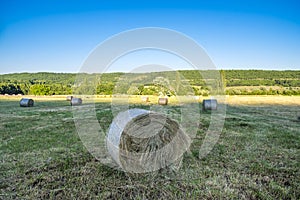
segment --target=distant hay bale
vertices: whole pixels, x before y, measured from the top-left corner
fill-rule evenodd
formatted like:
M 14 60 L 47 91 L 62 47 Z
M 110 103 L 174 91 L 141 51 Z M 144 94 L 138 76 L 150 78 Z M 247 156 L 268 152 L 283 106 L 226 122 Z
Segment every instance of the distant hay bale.
M 141 99 L 143 102 L 149 102 L 149 97 L 147 96 L 142 96 Z
M 217 100 L 215 99 L 206 99 L 208 100 L 203 100 L 203 110 L 217 110 Z
M 82 103 L 82 99 L 80 98 L 75 98 L 73 97 L 70 102 L 71 106 L 75 106 L 83 104 Z
M 195 96 L 193 97 L 195 100 L 199 100 L 200 98 L 200 96 Z
M 34 105 L 34 100 L 32 99 L 26 98 L 22 98 L 20 101 L 20 106 L 23 107 L 33 107 Z
M 159 98 L 158 100 L 158 104 L 161 105 L 167 105 L 168 103 L 168 98 Z
M 190 143 L 190 138 L 183 132 L 178 123 L 162 114 L 141 109 L 131 109 L 120 113 L 116 116 L 110 126 L 106 139 L 108 151 L 111 156 L 121 169 L 127 172 L 134 173 L 159 172 L 166 171 L 171 172 L 175 172 L 180 168 L 183 154 L 188 148 Z
M 67 101 L 71 101 L 73 97 L 74 96 L 67 96 L 66 99 Z

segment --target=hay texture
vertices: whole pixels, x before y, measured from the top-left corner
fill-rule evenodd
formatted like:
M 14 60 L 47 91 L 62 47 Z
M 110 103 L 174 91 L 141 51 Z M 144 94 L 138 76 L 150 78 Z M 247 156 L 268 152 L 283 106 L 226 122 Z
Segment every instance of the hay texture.
M 203 110 L 217 110 L 217 100 L 215 99 L 210 99 L 206 100 L 203 100 Z
M 114 119 L 111 125 L 106 139 L 108 151 L 111 156 L 121 169 L 127 172 L 134 173 L 140 173 L 168 171 L 176 171 L 180 168 L 183 154 L 189 147 L 190 143 L 190 138 L 183 132 L 178 123 L 162 114 L 141 109 L 132 109 L 119 113 Z
M 167 105 L 168 103 L 168 98 L 159 98 L 158 100 L 158 104 L 161 105 Z
M 71 106 L 77 106 L 82 104 L 82 99 L 80 98 L 75 98 L 73 97 L 70 102 Z
M 20 100 L 20 106 L 23 107 L 33 107 L 34 105 L 34 100 L 33 99 L 23 98 Z

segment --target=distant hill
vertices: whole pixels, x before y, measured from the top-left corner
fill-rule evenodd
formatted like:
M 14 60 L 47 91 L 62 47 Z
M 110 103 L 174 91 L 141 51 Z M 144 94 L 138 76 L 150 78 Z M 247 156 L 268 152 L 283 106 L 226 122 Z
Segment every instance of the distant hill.
M 101 94 L 110 95 L 117 91 L 121 93 L 148 95 L 157 95 L 163 90 L 171 95 L 179 92 L 161 88 L 165 84 L 156 82 L 162 78 L 172 86 L 177 87 L 172 83 L 182 83 L 188 85 L 196 95 L 209 95 L 211 91 L 209 85 L 216 80 L 214 76 L 219 75 L 218 79 L 223 80 L 223 86 L 226 86 L 226 93 L 231 95 L 246 94 L 253 94 L 257 95 L 261 94 L 300 95 L 300 70 L 294 71 L 249 70 L 221 70 L 219 74 L 214 71 L 205 71 L 183 70 L 176 71 L 158 72 L 144 73 L 115 73 L 93 74 L 57 73 L 42 72 L 36 73 L 22 73 L 6 74 L 0 75 L 0 94 L 22 94 L 49 95 L 72 94 L 76 78 L 83 76 L 86 81 L 91 78 L 95 81 L 96 93 Z M 205 79 L 200 75 L 202 74 Z M 182 92 L 185 92 L 183 88 Z

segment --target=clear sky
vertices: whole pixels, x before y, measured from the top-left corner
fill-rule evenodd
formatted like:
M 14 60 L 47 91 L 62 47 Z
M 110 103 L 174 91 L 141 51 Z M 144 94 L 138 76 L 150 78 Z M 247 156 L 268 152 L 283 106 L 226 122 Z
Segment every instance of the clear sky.
M 77 72 L 84 61 L 92 50 L 100 43 L 109 37 L 125 30 L 144 27 L 159 27 L 171 29 L 181 32 L 192 38 L 203 47 L 219 69 L 267 69 L 286 70 L 291 69 L 300 70 L 300 2 L 296 0 L 273 0 L 207 1 L 190 1 L 186 0 L 182 1 L 114 1 L 102 0 L 94 1 L 86 0 L 82 1 L 68 0 L 19 1 L 15 0 L 8 1 L 0 0 L 0 73 L 49 71 L 50 72 Z M 130 66 L 151 61 L 141 61 L 134 63 L 136 58 L 143 59 L 143 54 L 156 55 L 150 51 L 134 54 L 115 63 L 113 71 L 130 71 Z M 178 64 L 177 68 L 184 68 L 184 62 L 175 61 L 169 65 Z M 169 59 L 169 55 L 152 56 L 152 57 Z

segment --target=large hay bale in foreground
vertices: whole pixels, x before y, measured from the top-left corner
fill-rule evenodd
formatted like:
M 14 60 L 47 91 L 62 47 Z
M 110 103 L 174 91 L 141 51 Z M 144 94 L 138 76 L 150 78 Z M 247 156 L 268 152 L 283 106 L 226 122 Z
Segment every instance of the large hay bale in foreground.
M 132 109 L 120 113 L 115 117 L 111 125 L 106 139 L 108 151 L 111 156 L 121 169 L 127 172 L 134 173 L 142 173 L 158 171 L 177 171 L 181 165 L 182 157 L 183 153 L 187 150 L 190 144 L 190 138 L 183 132 L 178 123 L 162 114 L 141 109 Z
M 217 100 L 215 99 L 206 99 L 208 100 L 203 100 L 203 110 L 217 110 Z
M 80 98 L 75 98 L 73 97 L 70 102 L 71 106 L 75 106 L 83 104 L 82 103 L 82 99 Z
M 34 105 L 34 100 L 32 99 L 26 98 L 22 98 L 20 101 L 20 106 L 23 107 L 33 107 Z
M 158 104 L 161 105 L 167 105 L 168 103 L 168 98 L 159 98 L 158 100 Z

